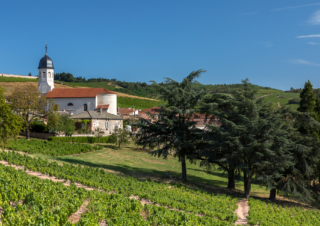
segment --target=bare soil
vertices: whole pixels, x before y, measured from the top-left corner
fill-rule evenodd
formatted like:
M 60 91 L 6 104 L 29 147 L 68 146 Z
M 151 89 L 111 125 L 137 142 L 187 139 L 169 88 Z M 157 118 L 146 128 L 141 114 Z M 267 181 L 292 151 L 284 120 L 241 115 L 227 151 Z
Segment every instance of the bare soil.
M 235 224 L 236 225 L 246 225 L 248 224 L 248 220 L 247 217 L 249 212 L 250 206 L 249 208 L 248 201 L 246 200 L 239 200 L 237 204 L 238 205 L 238 209 L 235 210 L 235 213 L 237 213 L 238 219 Z

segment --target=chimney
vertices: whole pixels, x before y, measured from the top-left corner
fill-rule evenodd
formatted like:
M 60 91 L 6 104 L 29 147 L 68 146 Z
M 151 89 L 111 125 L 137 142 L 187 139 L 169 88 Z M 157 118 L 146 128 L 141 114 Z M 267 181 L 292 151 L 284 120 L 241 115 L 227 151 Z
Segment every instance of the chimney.
M 65 112 L 65 109 L 61 110 L 64 112 Z
M 102 113 L 102 108 L 101 109 L 100 107 L 99 112 Z

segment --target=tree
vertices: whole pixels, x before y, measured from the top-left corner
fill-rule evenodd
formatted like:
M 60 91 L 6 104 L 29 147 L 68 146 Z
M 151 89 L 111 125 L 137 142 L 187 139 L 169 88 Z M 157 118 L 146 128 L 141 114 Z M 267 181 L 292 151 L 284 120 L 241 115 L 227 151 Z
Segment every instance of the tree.
M 48 121 L 47 125 L 48 125 L 49 132 L 55 133 L 59 124 L 59 114 L 52 112 L 52 113 L 48 115 Z
M 113 134 L 115 134 L 117 138 L 117 142 L 116 142 L 118 145 L 120 149 L 120 145 L 123 144 L 129 144 L 130 142 L 130 133 L 120 128 L 118 129 L 116 129 L 115 133 Z
M 98 139 L 99 144 L 100 142 L 100 140 L 104 133 L 100 128 L 96 128 L 95 131 L 95 135 Z
M 208 114 L 217 116 L 221 123 L 220 127 L 208 124 L 206 129 L 203 133 L 203 139 L 201 143 L 205 148 L 200 148 L 199 155 L 204 159 L 202 164 L 207 164 L 212 163 L 217 164 L 223 168 L 228 172 L 229 180 L 228 187 L 234 187 L 234 171 L 237 169 L 241 170 L 244 178 L 244 183 L 245 197 L 248 199 L 250 197 L 252 177 L 259 173 L 262 165 L 273 153 L 270 151 L 271 141 L 275 135 L 273 126 L 267 118 L 268 114 L 271 109 L 271 105 L 264 102 L 264 98 L 256 98 L 255 96 L 258 90 L 251 85 L 247 79 L 242 81 L 243 86 L 233 92 L 231 96 L 224 94 L 214 94 L 210 97 L 207 97 L 202 111 Z
M 153 119 L 153 123 L 146 125 L 139 125 L 140 129 L 137 135 L 137 139 L 136 143 L 145 147 L 155 148 L 160 142 L 160 146 L 150 154 L 167 159 L 167 156 L 171 154 L 180 160 L 182 169 L 182 180 L 187 181 L 187 174 L 186 161 L 195 162 L 196 146 L 198 139 L 197 133 L 199 132 L 196 126 L 196 122 L 193 121 L 193 117 L 197 110 L 197 106 L 204 95 L 204 91 L 195 92 L 191 86 L 195 79 L 200 76 L 201 73 L 205 72 L 204 70 L 192 71 L 181 83 L 177 82 L 167 77 L 165 84 L 158 84 L 153 81 L 153 85 L 162 99 L 168 103 L 160 108 L 159 115 L 149 114 Z
M 313 91 L 313 87 L 310 81 L 308 80 L 309 81 L 305 83 L 304 88 L 300 94 L 300 102 L 299 106 L 297 110 L 301 112 L 313 112 L 313 111 L 315 107 L 315 103 L 316 99 L 314 94 Z
M 58 125 L 56 129 L 58 132 L 66 134 L 64 135 L 66 136 L 72 136 L 74 133 L 76 128 L 73 119 L 70 118 L 70 115 L 60 115 L 59 118 Z
M 44 117 L 48 115 L 54 111 L 57 107 L 52 99 L 48 101 L 43 94 L 38 91 L 36 87 L 31 84 L 20 87 L 15 88 L 12 94 L 8 97 L 8 101 L 11 102 L 12 109 L 21 120 L 24 128 L 26 131 L 26 137 L 29 141 L 30 137 L 30 128 L 33 122 L 40 117 Z
M 0 147 L 4 149 L 7 145 L 10 139 L 15 139 L 19 133 L 22 127 L 22 124 L 20 119 L 17 115 L 13 114 L 13 112 L 10 105 L 5 102 L 4 90 L 0 85 Z
M 32 76 L 31 72 L 30 74 L 29 72 L 28 76 Z

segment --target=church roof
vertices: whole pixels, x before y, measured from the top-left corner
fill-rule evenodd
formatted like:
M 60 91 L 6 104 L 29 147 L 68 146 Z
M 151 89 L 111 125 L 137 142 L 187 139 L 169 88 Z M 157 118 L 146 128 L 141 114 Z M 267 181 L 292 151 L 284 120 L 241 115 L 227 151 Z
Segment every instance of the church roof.
M 54 67 L 52 59 L 46 54 L 41 60 L 40 60 L 38 69 L 43 68 L 54 69 Z
M 111 91 L 104 88 L 54 88 L 54 89 L 46 94 L 46 98 L 93 98 L 97 96 L 99 94 L 116 94 L 116 93 Z

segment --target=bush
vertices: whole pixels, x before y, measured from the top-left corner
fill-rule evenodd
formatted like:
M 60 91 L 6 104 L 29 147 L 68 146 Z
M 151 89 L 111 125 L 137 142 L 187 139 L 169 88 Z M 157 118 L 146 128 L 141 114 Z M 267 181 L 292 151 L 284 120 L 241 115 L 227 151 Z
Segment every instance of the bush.
M 109 139 L 107 143 L 116 143 L 117 142 L 117 138 L 116 134 L 111 134 L 109 137 Z
M 68 142 L 85 143 L 98 143 L 98 138 L 96 137 L 50 137 L 49 136 L 48 141 L 61 142 Z M 101 137 L 100 139 L 100 143 L 115 143 L 114 140 L 114 136 L 116 141 L 116 138 L 113 133 L 112 135 L 105 137 Z
M 35 132 L 42 133 L 48 132 L 47 125 L 43 123 L 45 122 L 42 121 L 34 121 L 32 125 L 31 126 L 31 132 Z
M 294 98 L 292 99 L 291 99 L 287 102 L 290 104 L 299 104 L 300 102 L 300 98 Z

